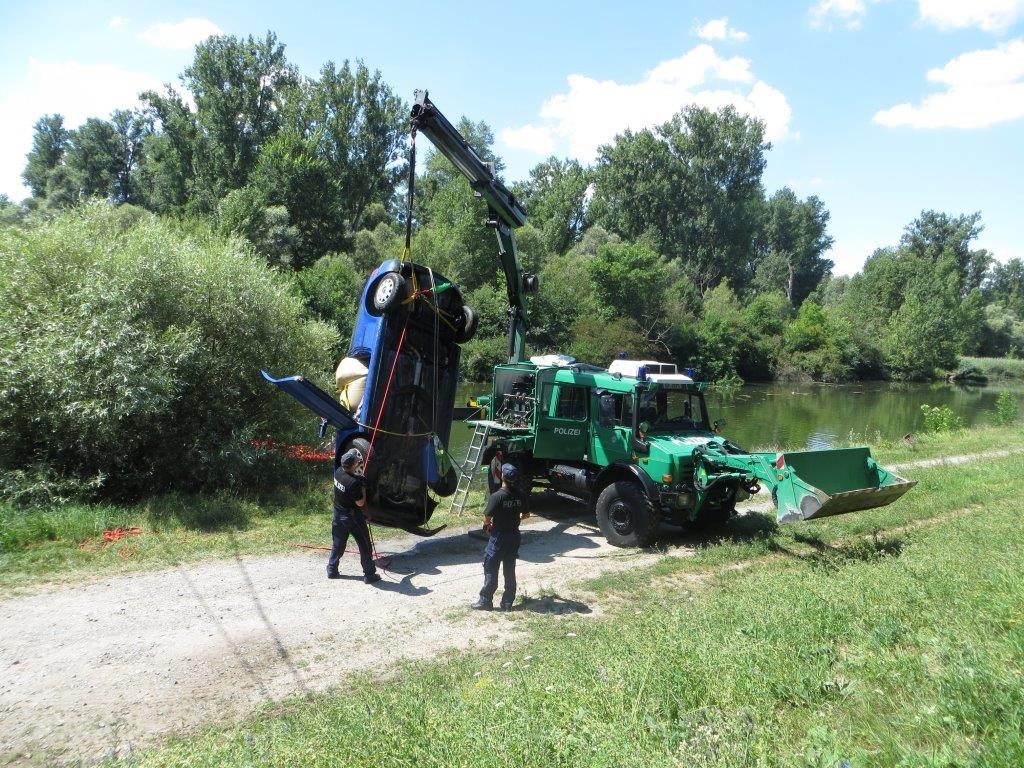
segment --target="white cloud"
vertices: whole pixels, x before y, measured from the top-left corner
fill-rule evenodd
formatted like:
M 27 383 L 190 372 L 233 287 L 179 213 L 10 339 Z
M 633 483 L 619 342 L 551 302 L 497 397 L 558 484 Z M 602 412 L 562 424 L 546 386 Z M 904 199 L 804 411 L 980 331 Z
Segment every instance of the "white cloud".
M 110 19 L 109 23 L 109 27 L 115 29 L 119 29 L 124 26 L 126 20 L 122 16 L 116 15 Z
M 222 30 L 213 22 L 207 19 L 198 17 L 190 17 L 176 23 L 160 23 L 149 26 L 138 35 L 140 39 L 156 47 L 183 50 L 190 49 L 210 36 L 223 34 Z
M 65 117 L 65 127 L 74 128 L 90 117 L 107 118 L 113 110 L 137 105 L 139 92 L 151 89 L 162 90 L 162 84 L 152 76 L 107 65 L 83 65 L 73 61 L 43 61 L 31 59 L 24 77 L 14 78 L 12 86 L 0 92 L 0 113 L 4 114 L 4 120 L 0 122 L 0 145 L 5 149 L 0 155 L 0 193 L 6 193 L 13 199 L 20 199 L 28 194 L 20 179 L 25 163 L 25 156 L 31 149 L 34 123 L 44 114 L 59 113 Z
M 810 10 L 812 25 L 816 27 L 825 26 L 831 26 L 832 21 L 837 21 L 847 28 L 852 29 L 859 28 L 866 13 L 867 0 L 820 0 Z
M 501 138 L 505 144 L 512 148 L 525 150 L 540 155 L 549 156 L 555 149 L 555 139 L 550 128 L 546 127 L 538 127 L 528 124 L 518 128 L 506 128 L 501 131 Z
M 918 0 L 919 14 L 922 21 L 931 23 L 943 29 L 955 29 L 971 27 L 978 27 L 985 31 L 996 32 L 1004 30 L 1024 17 L 1024 0 Z
M 874 121 L 887 127 L 938 128 L 981 128 L 1024 117 L 1024 38 L 1020 38 L 991 49 L 968 52 L 954 58 L 943 67 L 930 70 L 927 74 L 928 81 L 946 86 L 945 91 L 927 96 L 918 107 L 906 102 L 875 113 Z
M 600 81 L 581 74 L 568 75 L 566 91 L 552 96 L 540 108 L 539 121 L 519 127 L 502 129 L 499 136 L 507 146 L 547 155 L 562 146 L 568 155 L 590 163 L 596 156 L 598 147 L 611 141 L 626 129 L 639 130 L 661 124 L 687 105 L 693 104 L 715 108 L 732 105 L 741 112 L 764 119 L 768 141 L 777 141 L 790 136 L 791 109 L 783 92 L 753 77 L 749 60 L 740 57 L 724 58 L 718 56 L 710 45 L 700 44 L 677 59 L 661 62 L 636 83 L 620 83 L 610 80 Z
M 727 17 L 720 18 L 711 20 L 695 29 L 695 34 L 702 39 L 709 40 L 731 40 L 739 42 L 747 40 L 749 35 L 745 32 L 729 27 Z

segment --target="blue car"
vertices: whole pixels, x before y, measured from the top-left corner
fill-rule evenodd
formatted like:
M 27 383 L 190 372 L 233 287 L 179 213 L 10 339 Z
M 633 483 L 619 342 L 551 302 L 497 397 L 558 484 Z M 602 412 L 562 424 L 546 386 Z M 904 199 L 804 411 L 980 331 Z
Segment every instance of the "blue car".
M 351 344 L 336 373 L 341 396 L 338 400 L 299 376 L 277 379 L 263 371 L 264 378 L 287 392 L 337 430 L 334 444 L 335 468 L 344 452 L 353 447 L 363 453 L 368 499 L 365 511 L 373 522 L 429 536 L 441 529 L 426 528 L 437 502 L 434 496 L 449 496 L 456 490 L 457 474 L 445 460 L 454 407 L 459 370 L 460 345 L 475 335 L 477 315 L 465 305 L 458 287 L 426 266 L 389 259 L 372 272 L 363 289 Z

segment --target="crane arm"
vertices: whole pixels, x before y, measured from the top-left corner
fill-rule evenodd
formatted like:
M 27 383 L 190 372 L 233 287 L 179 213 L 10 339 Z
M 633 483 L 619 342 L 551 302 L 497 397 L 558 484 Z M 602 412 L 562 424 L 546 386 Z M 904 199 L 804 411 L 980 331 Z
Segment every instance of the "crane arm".
M 422 132 L 431 142 L 468 180 L 472 190 L 487 202 L 489 211 L 487 225 L 495 229 L 498 241 L 498 256 L 505 276 L 509 307 L 510 322 L 508 348 L 509 363 L 526 360 L 525 345 L 526 320 L 524 295 L 538 290 L 536 276 L 523 273 L 513 230 L 525 224 L 527 214 L 515 197 L 495 175 L 490 166 L 480 158 L 464 138 L 429 99 L 427 90 L 416 90 L 411 118 L 413 130 Z

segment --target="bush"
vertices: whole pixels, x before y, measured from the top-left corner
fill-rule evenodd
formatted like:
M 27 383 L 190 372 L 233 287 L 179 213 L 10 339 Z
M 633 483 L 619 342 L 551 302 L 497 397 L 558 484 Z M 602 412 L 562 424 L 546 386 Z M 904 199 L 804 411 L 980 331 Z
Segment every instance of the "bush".
M 103 489 L 106 493 L 137 494 L 163 488 L 214 487 L 252 481 L 263 454 L 251 444 L 258 435 L 294 435 L 302 410 L 264 384 L 258 371 L 315 373 L 330 366 L 327 352 L 336 341 L 335 332 L 323 324 L 307 320 L 287 278 L 272 272 L 238 243 L 206 233 L 189 235 L 148 215 L 128 223 L 106 204 L 91 204 L 27 230 L 0 229 L 0 468 L 5 496 L 16 496 L 19 487 L 40 498 L 69 489 Z
M 921 407 L 924 418 L 925 426 L 926 430 L 933 433 L 950 431 L 961 429 L 964 424 L 963 419 L 946 406 L 930 406 L 924 403 Z
M 1004 426 L 1016 423 L 1020 417 L 1020 406 L 1016 395 L 1012 392 L 1008 390 L 1002 390 L 998 395 L 995 411 L 995 420 L 998 425 Z

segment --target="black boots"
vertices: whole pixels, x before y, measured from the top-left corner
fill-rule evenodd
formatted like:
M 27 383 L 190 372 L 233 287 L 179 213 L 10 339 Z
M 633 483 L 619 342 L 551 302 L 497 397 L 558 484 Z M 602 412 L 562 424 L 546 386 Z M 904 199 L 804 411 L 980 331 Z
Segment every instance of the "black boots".
M 373 573 L 373 574 L 365 576 L 363 580 L 365 584 L 373 584 L 380 581 L 382 577 L 377 573 Z
M 489 602 L 485 600 L 481 597 L 474 603 L 470 607 L 471 609 L 478 610 L 489 611 L 493 609 L 493 605 Z

